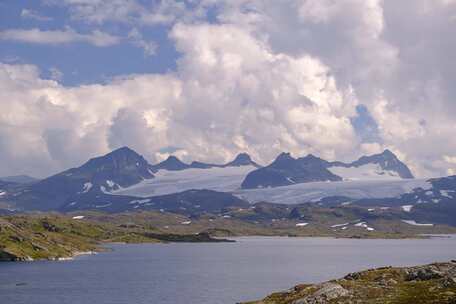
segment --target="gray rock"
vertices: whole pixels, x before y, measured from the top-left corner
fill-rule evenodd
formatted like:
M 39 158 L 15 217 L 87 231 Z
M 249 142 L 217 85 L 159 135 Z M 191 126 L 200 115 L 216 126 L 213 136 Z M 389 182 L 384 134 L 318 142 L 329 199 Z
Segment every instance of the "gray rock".
M 313 294 L 301 299 L 296 300 L 291 304 L 325 304 L 334 299 L 341 297 L 348 296 L 350 292 L 338 284 L 329 282 L 322 284 L 320 288 L 315 292 Z
M 350 273 L 345 276 L 344 279 L 349 280 L 356 280 L 360 279 L 360 273 L 358 272 L 353 272 L 355 273 Z
M 447 287 L 456 286 L 456 277 L 447 277 L 443 279 L 442 285 L 443 287 Z
M 411 281 L 415 280 L 420 281 L 425 281 L 433 279 L 438 279 L 444 277 L 443 273 L 433 266 L 428 266 L 421 268 L 417 268 L 409 270 L 407 275 L 406 278 L 407 281 Z

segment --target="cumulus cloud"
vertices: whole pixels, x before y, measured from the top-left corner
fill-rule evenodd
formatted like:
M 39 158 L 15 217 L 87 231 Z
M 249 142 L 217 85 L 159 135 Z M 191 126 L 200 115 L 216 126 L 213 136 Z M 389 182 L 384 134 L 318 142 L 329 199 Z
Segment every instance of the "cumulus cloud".
M 63 30 L 42 30 L 37 28 L 27 29 L 9 29 L 0 31 L 0 40 L 6 40 L 37 44 L 46 44 L 55 45 L 82 42 L 91 44 L 98 47 L 105 47 L 117 44 L 120 42 L 120 38 L 98 30 L 95 30 L 87 34 L 81 34 L 68 27 Z
M 313 153 L 329 159 L 351 160 L 363 153 L 376 153 L 388 147 L 409 164 L 417 176 L 450 174 L 454 169 L 456 94 L 453 83 L 456 78 L 456 63 L 453 59 L 456 43 L 452 30 L 456 14 L 455 1 L 407 0 L 399 2 L 391 0 L 283 0 L 230 0 L 176 1 L 160 1 L 155 7 L 134 1 L 65 0 L 74 19 L 95 23 L 118 22 L 136 24 L 169 24 L 169 35 L 180 54 L 176 71 L 165 74 L 132 75 L 114 79 L 108 83 L 66 87 L 55 81 L 42 79 L 36 67 L 28 65 L 2 65 L 0 69 L 0 97 L 8 102 L 0 117 L 0 152 L 6 165 L 4 171 L 9 174 L 26 164 L 27 173 L 43 174 L 77 164 L 87 158 L 122 145 L 130 145 L 152 161 L 159 161 L 177 146 L 176 152 L 186 160 L 196 159 L 213 162 L 226 161 L 242 150 L 265 164 L 282 151 L 289 151 L 296 155 Z M 129 39 L 147 52 L 148 47 L 139 31 L 132 30 Z M 210 23 L 201 19 L 209 11 L 214 15 Z M 155 50 L 152 43 L 148 48 L 151 55 Z M 25 153 L 26 147 L 34 147 L 34 151 Z M 44 159 L 35 165 L 35 159 Z
M 167 156 L 163 151 L 170 147 L 180 147 L 179 154 L 188 160 L 225 161 L 241 151 L 247 151 L 260 161 L 267 162 L 283 149 L 298 155 L 311 152 L 330 157 L 350 152 L 356 139 L 348 116 L 353 114 L 356 101 L 350 92 L 340 91 L 325 66 L 317 59 L 307 55 L 296 58 L 285 54 L 272 53 L 268 46 L 250 35 L 239 27 L 231 25 L 196 25 L 178 24 L 170 35 L 183 55 L 179 63 L 178 72 L 166 75 L 136 75 L 124 78 L 118 78 L 105 85 L 89 85 L 67 88 L 54 81 L 43 80 L 34 66 L 2 65 L 3 85 L 9 99 L 8 115 L 0 120 L 12 120 L 16 130 L 26 129 L 30 131 L 29 137 L 53 166 L 49 168 L 77 165 L 81 160 L 123 145 L 130 145 L 154 161 Z

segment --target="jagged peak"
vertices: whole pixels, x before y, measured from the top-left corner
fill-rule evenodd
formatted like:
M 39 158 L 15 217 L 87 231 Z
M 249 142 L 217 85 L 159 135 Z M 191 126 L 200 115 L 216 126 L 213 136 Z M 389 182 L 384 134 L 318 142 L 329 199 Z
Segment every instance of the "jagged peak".
M 141 155 L 134 150 L 126 146 L 123 146 L 123 147 L 116 149 L 107 154 L 101 157 L 110 157 L 126 156 L 142 157 Z
M 294 160 L 294 159 L 289 152 L 283 152 L 281 153 L 276 157 L 275 161 L 290 160 Z
M 179 158 L 173 155 L 169 155 L 171 156 L 167 156 L 169 157 L 161 163 L 168 162 L 178 162 L 183 163 Z
M 391 150 L 387 149 L 386 149 L 380 154 L 383 155 L 384 157 L 391 158 L 397 158 L 397 157 Z
M 177 157 L 173 155 L 169 155 L 167 159 L 153 166 L 154 169 L 158 169 L 175 170 L 181 170 L 186 169 L 190 167 L 189 165 L 183 162 Z
M 254 164 L 254 163 L 248 153 L 239 153 L 232 161 L 226 164 L 226 166 L 242 166 L 247 165 Z
M 244 152 L 242 152 L 238 154 L 237 155 L 234 160 L 242 159 L 246 159 L 251 160 L 251 158 L 249 154 Z
M 310 154 L 306 155 L 307 156 L 301 158 L 301 159 L 308 160 L 322 160 L 321 158 L 312 154 Z
M 98 166 L 108 161 L 113 161 L 124 158 L 131 159 L 136 159 L 142 162 L 147 163 L 147 161 L 139 154 L 135 151 L 126 146 L 119 148 L 112 151 L 102 156 L 92 158 L 81 167 L 85 167 Z

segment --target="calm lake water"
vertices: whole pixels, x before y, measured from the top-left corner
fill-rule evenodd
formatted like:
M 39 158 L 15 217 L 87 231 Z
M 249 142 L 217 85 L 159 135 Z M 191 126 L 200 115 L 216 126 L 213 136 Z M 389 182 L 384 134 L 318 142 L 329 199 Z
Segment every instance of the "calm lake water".
M 342 276 L 349 272 L 375 267 L 391 265 L 396 266 L 411 265 L 456 259 L 456 236 L 423 240 L 362 240 L 319 238 L 292 238 L 258 237 L 238 238 L 236 243 L 112 245 L 113 251 L 90 256 L 82 256 L 72 261 L 48 262 L 0 263 L 0 304 L 93 304 L 169 304 L 192 303 L 204 304 L 233 303 L 261 298 L 272 292 L 289 288 L 299 283 L 322 281 Z

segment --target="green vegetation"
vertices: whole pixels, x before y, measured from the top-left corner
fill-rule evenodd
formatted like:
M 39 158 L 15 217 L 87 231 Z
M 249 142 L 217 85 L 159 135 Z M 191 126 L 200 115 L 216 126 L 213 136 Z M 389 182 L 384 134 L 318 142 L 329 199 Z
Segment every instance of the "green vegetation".
M 109 242 L 142 243 L 167 242 L 220 242 L 229 240 L 215 239 L 206 233 L 182 234 L 176 234 L 169 232 L 162 232 L 145 221 L 138 225 L 130 220 L 136 216 L 128 215 L 122 215 L 105 218 L 104 214 L 99 214 L 75 219 L 70 216 L 55 214 L 31 214 L 27 215 L 6 216 L 0 218 L 0 261 L 21 261 L 41 259 L 49 259 L 53 260 L 67 258 L 83 253 L 101 250 L 100 243 Z
M 319 284 L 298 285 L 290 290 L 273 294 L 260 301 L 251 302 L 247 304 L 306 304 L 317 303 L 321 304 L 330 303 L 348 304 L 355 303 L 378 304 L 382 303 L 399 304 L 407 304 L 411 303 L 418 304 L 445 304 L 456 303 L 456 260 L 448 263 L 439 263 L 422 266 L 398 268 L 387 267 L 348 274 L 344 278 Z
M 129 212 L 113 214 L 89 211 L 65 214 L 47 213 L 24 214 L 0 217 L 0 260 L 56 259 L 70 257 L 81 252 L 100 250 L 100 243 L 107 242 L 140 243 L 167 242 L 216 242 L 221 240 L 212 237 L 225 237 L 258 235 L 267 236 L 361 238 L 409 238 L 424 237 L 420 234 L 456 233 L 456 228 L 442 225 L 430 226 L 415 226 L 403 223 L 394 211 L 382 210 L 369 211 L 365 208 L 344 206 L 338 207 L 326 207 L 310 205 L 296 207 L 274 204 L 260 203 L 248 208 L 233 208 L 225 210 L 223 214 L 204 214 L 195 216 L 155 211 Z

